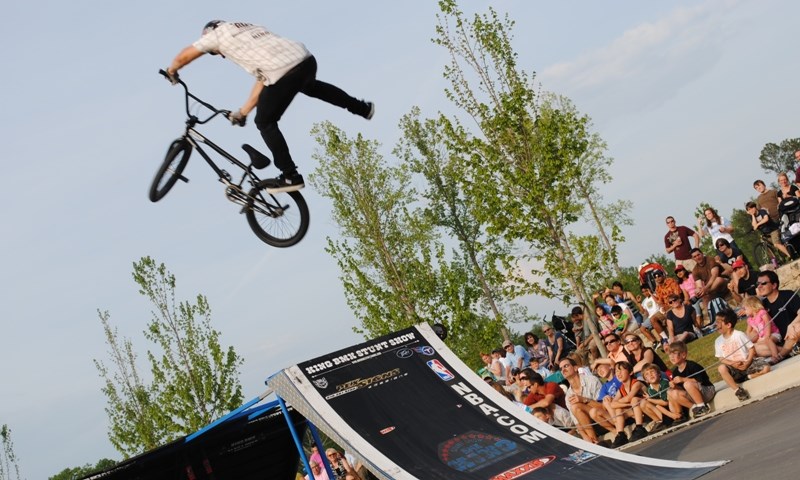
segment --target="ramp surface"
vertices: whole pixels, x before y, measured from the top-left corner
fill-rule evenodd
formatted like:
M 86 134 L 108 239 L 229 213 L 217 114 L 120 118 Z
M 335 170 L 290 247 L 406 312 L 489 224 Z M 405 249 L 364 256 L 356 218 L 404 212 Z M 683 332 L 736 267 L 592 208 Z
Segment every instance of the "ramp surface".
M 425 323 L 417 326 L 287 368 L 269 379 L 269 386 L 309 420 L 360 460 L 377 476 L 384 479 L 541 479 L 546 478 L 581 479 L 658 478 L 662 480 L 697 478 L 726 462 L 692 463 L 641 457 L 595 446 L 546 425 L 492 389 L 455 356 Z

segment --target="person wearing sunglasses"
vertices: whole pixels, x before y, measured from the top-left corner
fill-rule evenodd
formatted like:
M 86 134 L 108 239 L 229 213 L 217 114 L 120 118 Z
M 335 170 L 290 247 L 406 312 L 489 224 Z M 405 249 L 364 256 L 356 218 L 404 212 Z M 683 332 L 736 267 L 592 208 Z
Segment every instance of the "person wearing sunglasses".
M 672 295 L 669 299 L 670 310 L 666 313 L 668 337 L 670 344 L 677 341 L 687 343 L 698 338 L 694 331 L 696 324 L 696 317 L 694 309 L 687 306 L 678 295 Z
M 692 246 L 689 241 L 689 237 L 693 238 L 695 247 L 700 245 L 700 238 L 698 233 L 685 226 L 677 226 L 674 217 L 670 216 L 665 218 L 668 230 L 664 237 L 665 249 L 667 254 L 674 254 L 676 265 L 682 265 L 691 271 L 694 267 L 695 263 L 691 256 L 691 251 Z
M 591 365 L 591 370 L 596 370 L 598 366 L 603 364 L 612 366 L 616 363 L 622 361 L 628 361 L 622 345 L 620 336 L 615 333 L 611 333 L 602 338 L 607 351 L 607 358 L 599 358 L 594 360 Z
M 768 270 L 758 273 L 756 291 L 758 296 L 762 298 L 762 302 L 785 342 L 777 355 L 781 359 L 800 353 L 800 346 L 797 341 L 800 337 L 800 297 L 794 292 L 787 290 L 779 290 L 780 282 L 778 275 L 773 271 Z
M 633 367 L 633 374 L 639 376 L 645 364 L 654 363 L 663 371 L 667 371 L 667 366 L 655 352 L 652 347 L 645 348 L 641 338 L 637 335 L 633 333 L 624 334 L 623 340 L 624 348 L 628 361 Z

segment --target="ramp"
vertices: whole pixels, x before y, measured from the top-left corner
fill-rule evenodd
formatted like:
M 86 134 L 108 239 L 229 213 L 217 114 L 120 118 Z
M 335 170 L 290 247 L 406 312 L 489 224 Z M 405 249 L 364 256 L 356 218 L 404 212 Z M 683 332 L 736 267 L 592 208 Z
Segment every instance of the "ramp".
M 494 480 L 559 478 L 564 479 L 602 479 L 637 478 L 686 479 L 697 478 L 727 462 L 689 463 L 641 457 L 595 446 L 542 423 L 488 386 L 450 351 L 425 323 L 299 364 L 281 371 L 268 380 L 269 387 L 382 479 L 469 479 Z

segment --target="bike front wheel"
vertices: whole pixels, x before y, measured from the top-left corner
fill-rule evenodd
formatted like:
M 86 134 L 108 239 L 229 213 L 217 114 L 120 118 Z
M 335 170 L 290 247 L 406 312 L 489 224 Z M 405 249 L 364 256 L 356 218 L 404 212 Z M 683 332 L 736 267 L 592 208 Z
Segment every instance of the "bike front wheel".
M 283 248 L 293 246 L 302 240 L 307 232 L 310 219 L 309 211 L 304 198 L 298 191 L 279 193 L 268 193 L 263 182 L 250 191 L 247 209 L 245 213 L 250 227 L 259 239 L 272 246 Z
M 172 142 L 168 150 L 164 161 L 155 176 L 151 185 L 149 193 L 149 197 L 152 202 L 157 202 L 165 196 L 180 178 L 188 183 L 188 180 L 181 175 L 187 164 L 192 151 L 192 146 L 185 139 L 181 138 Z

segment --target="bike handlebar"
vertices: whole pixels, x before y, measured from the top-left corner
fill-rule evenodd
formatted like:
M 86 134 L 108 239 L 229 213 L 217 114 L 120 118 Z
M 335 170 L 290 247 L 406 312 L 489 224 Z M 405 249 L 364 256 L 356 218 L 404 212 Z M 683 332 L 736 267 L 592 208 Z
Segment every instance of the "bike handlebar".
M 185 109 L 188 118 L 197 124 L 205 124 L 216 116 L 221 114 L 227 118 L 229 118 L 231 111 L 229 110 L 219 109 L 197 97 L 190 92 L 185 82 L 176 76 L 174 83 L 172 78 L 164 69 L 160 69 L 159 73 L 169 81 L 174 84 L 178 84 L 182 86 L 185 92 Z M 195 116 L 191 114 L 189 107 L 189 100 L 190 98 L 207 108 L 213 112 L 209 117 L 201 121 Z

